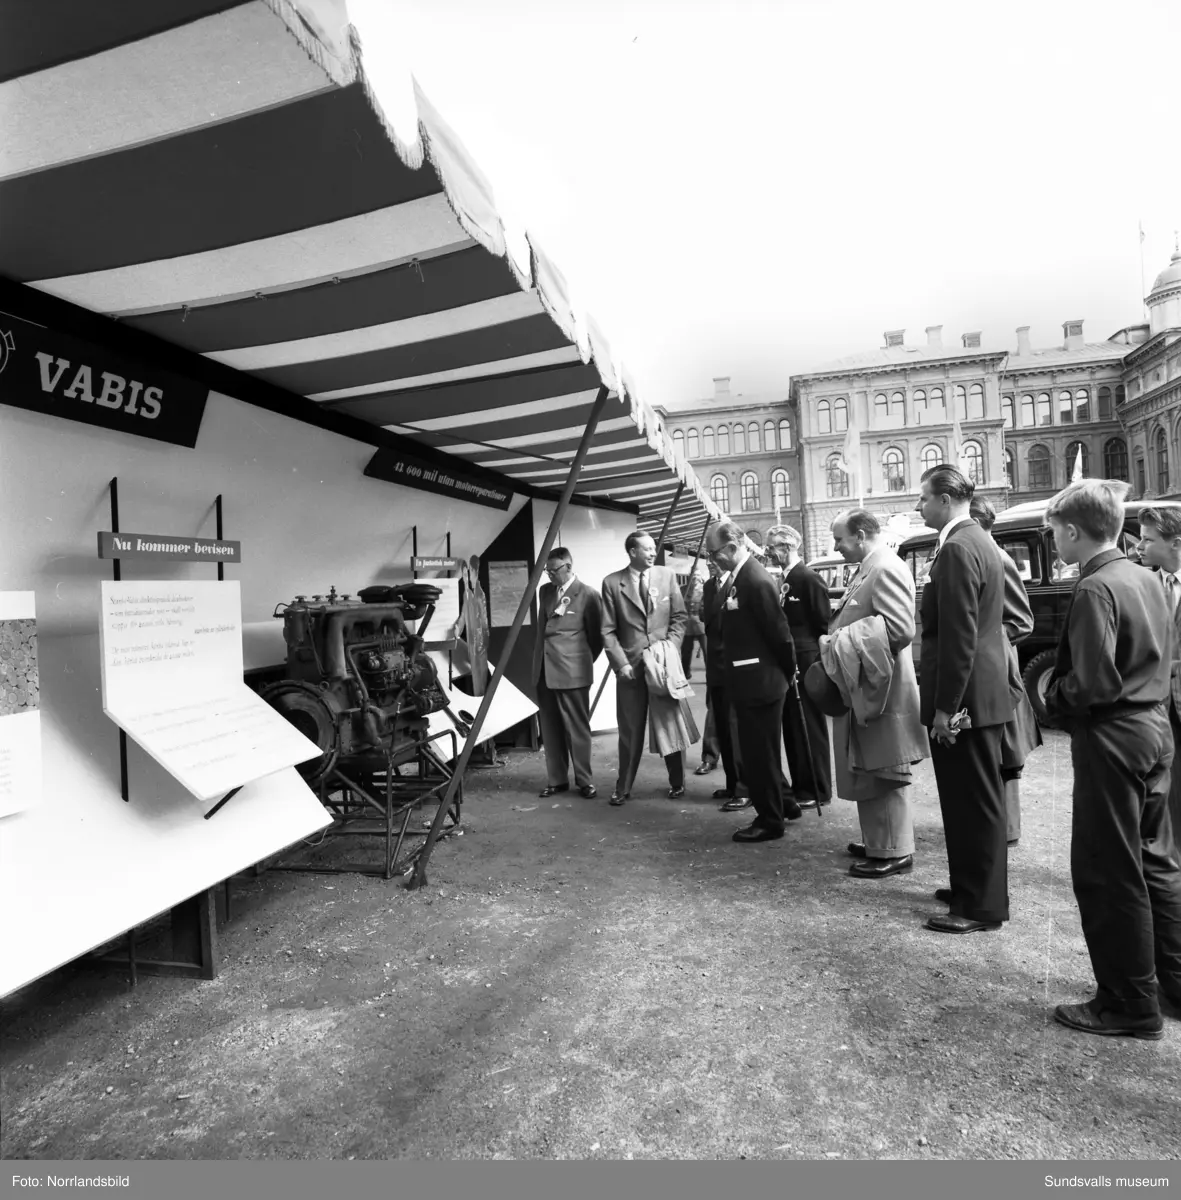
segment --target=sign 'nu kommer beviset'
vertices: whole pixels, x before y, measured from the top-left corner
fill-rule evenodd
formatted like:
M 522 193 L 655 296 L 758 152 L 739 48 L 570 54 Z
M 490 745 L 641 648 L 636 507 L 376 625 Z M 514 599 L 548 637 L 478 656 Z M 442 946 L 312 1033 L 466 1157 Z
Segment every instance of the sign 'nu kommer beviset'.
M 146 533 L 118 533 L 103 531 L 98 533 L 98 556 L 103 559 L 118 559 L 145 558 L 178 561 L 242 562 L 240 541 Z

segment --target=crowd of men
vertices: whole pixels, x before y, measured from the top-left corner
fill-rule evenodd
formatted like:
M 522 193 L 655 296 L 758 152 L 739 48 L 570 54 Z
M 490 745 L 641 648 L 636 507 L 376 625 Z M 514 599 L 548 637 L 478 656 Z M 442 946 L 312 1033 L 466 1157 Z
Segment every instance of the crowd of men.
M 1043 740 L 1021 680 L 1016 645 L 1033 630 L 1033 615 L 1017 567 L 990 535 L 995 512 L 958 468 L 942 465 L 924 473 L 918 511 L 939 537 L 921 600 L 919 671 L 915 671 L 916 590 L 911 571 L 886 542 L 876 516 L 861 507 L 838 514 L 830 529 L 837 552 L 859 568 L 834 611 L 824 584 L 800 559 L 801 534 L 782 524 L 767 531 L 764 550 L 782 574 L 778 580 L 752 555 L 742 529 L 727 519 L 709 526 L 704 539 L 710 577 L 688 607 L 672 570 L 656 564 L 656 544 L 640 531 L 626 538 L 627 566 L 603 579 L 601 593 L 575 577 L 571 553 L 558 547 L 548 558 L 534 668 L 548 776 L 542 797 L 569 791 L 569 768 L 582 797 L 593 799 L 589 695 L 594 661 L 604 651 L 617 680 L 618 770 L 609 803 L 629 802 L 646 743 L 666 761 L 669 799 L 685 795 L 685 753 L 701 738 L 688 704 L 692 638 L 704 640 L 707 716 L 700 775 L 722 766 L 725 784 L 712 793 L 726 811 L 752 810 L 752 821 L 731 835 L 741 845 L 782 839 L 786 823 L 838 796 L 857 805 L 861 839 L 848 844 L 853 877 L 879 879 L 913 870 L 915 843 L 910 787 L 916 765 L 931 757 L 945 834 L 949 884 L 934 894 L 948 909 L 927 918 L 926 929 L 949 934 L 997 931 L 1009 920 L 1008 852 L 1020 836 L 1019 780 L 1027 757 Z M 1046 517 L 1060 558 L 1079 572 L 1045 703 L 1070 734 L 1074 770 L 1071 873 L 1098 991 L 1091 1001 L 1055 1008 L 1058 1022 L 1086 1033 L 1153 1039 L 1163 1036 L 1162 1007 L 1181 1017 L 1181 864 L 1173 830 L 1181 830 L 1181 770 L 1171 771 L 1175 742 L 1181 742 L 1181 508 L 1142 508 L 1139 566 L 1122 553 L 1123 489 L 1086 479 L 1062 490 L 1048 505 Z

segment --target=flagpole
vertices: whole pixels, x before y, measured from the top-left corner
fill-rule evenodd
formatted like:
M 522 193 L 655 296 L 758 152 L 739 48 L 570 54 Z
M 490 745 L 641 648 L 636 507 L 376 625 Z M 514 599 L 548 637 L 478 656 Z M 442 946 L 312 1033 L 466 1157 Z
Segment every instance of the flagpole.
M 1140 255 L 1141 293 L 1142 309 L 1146 316 L 1147 314 L 1146 296 L 1147 292 L 1145 280 L 1144 253 L 1143 247 L 1145 238 L 1141 219 L 1138 223 L 1139 227 L 1139 249 Z

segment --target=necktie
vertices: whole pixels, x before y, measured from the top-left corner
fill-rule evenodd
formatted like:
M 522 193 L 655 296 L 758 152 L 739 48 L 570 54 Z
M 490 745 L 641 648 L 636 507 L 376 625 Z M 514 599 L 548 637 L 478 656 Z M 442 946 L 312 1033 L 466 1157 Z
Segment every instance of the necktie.
M 640 578 L 640 589 L 642 601 L 644 605 L 646 613 L 650 614 L 653 610 L 653 606 L 650 594 L 648 588 L 648 577 L 647 572 L 642 572 Z
M 1162 572 L 1164 586 L 1171 612 L 1176 613 L 1178 595 L 1177 594 L 1177 580 L 1175 575 L 1170 572 Z

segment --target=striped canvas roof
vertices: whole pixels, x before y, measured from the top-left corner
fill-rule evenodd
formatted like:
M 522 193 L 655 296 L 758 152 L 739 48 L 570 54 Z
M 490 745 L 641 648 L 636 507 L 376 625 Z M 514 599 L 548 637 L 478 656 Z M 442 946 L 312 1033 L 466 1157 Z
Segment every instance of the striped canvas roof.
M 611 391 L 577 487 L 579 496 L 634 506 L 644 527 L 657 534 L 679 486 L 685 488 L 669 531 L 675 539 L 696 541 L 707 515 L 720 515 L 650 408 L 641 402 L 593 319 L 572 305 L 563 275 L 527 235 L 528 262 L 515 260 L 489 184 L 428 100 L 417 88 L 418 130 L 411 142 L 400 140 L 374 101 L 342 0 L 123 0 L 116 6 L 81 0 L 37 0 L 0 43 L 0 275 L 184 351 L 219 369 L 218 380 L 248 379 L 290 399 L 290 415 L 307 417 L 311 403 L 362 438 L 383 430 L 501 474 L 523 490 L 560 492 L 600 384 Z

